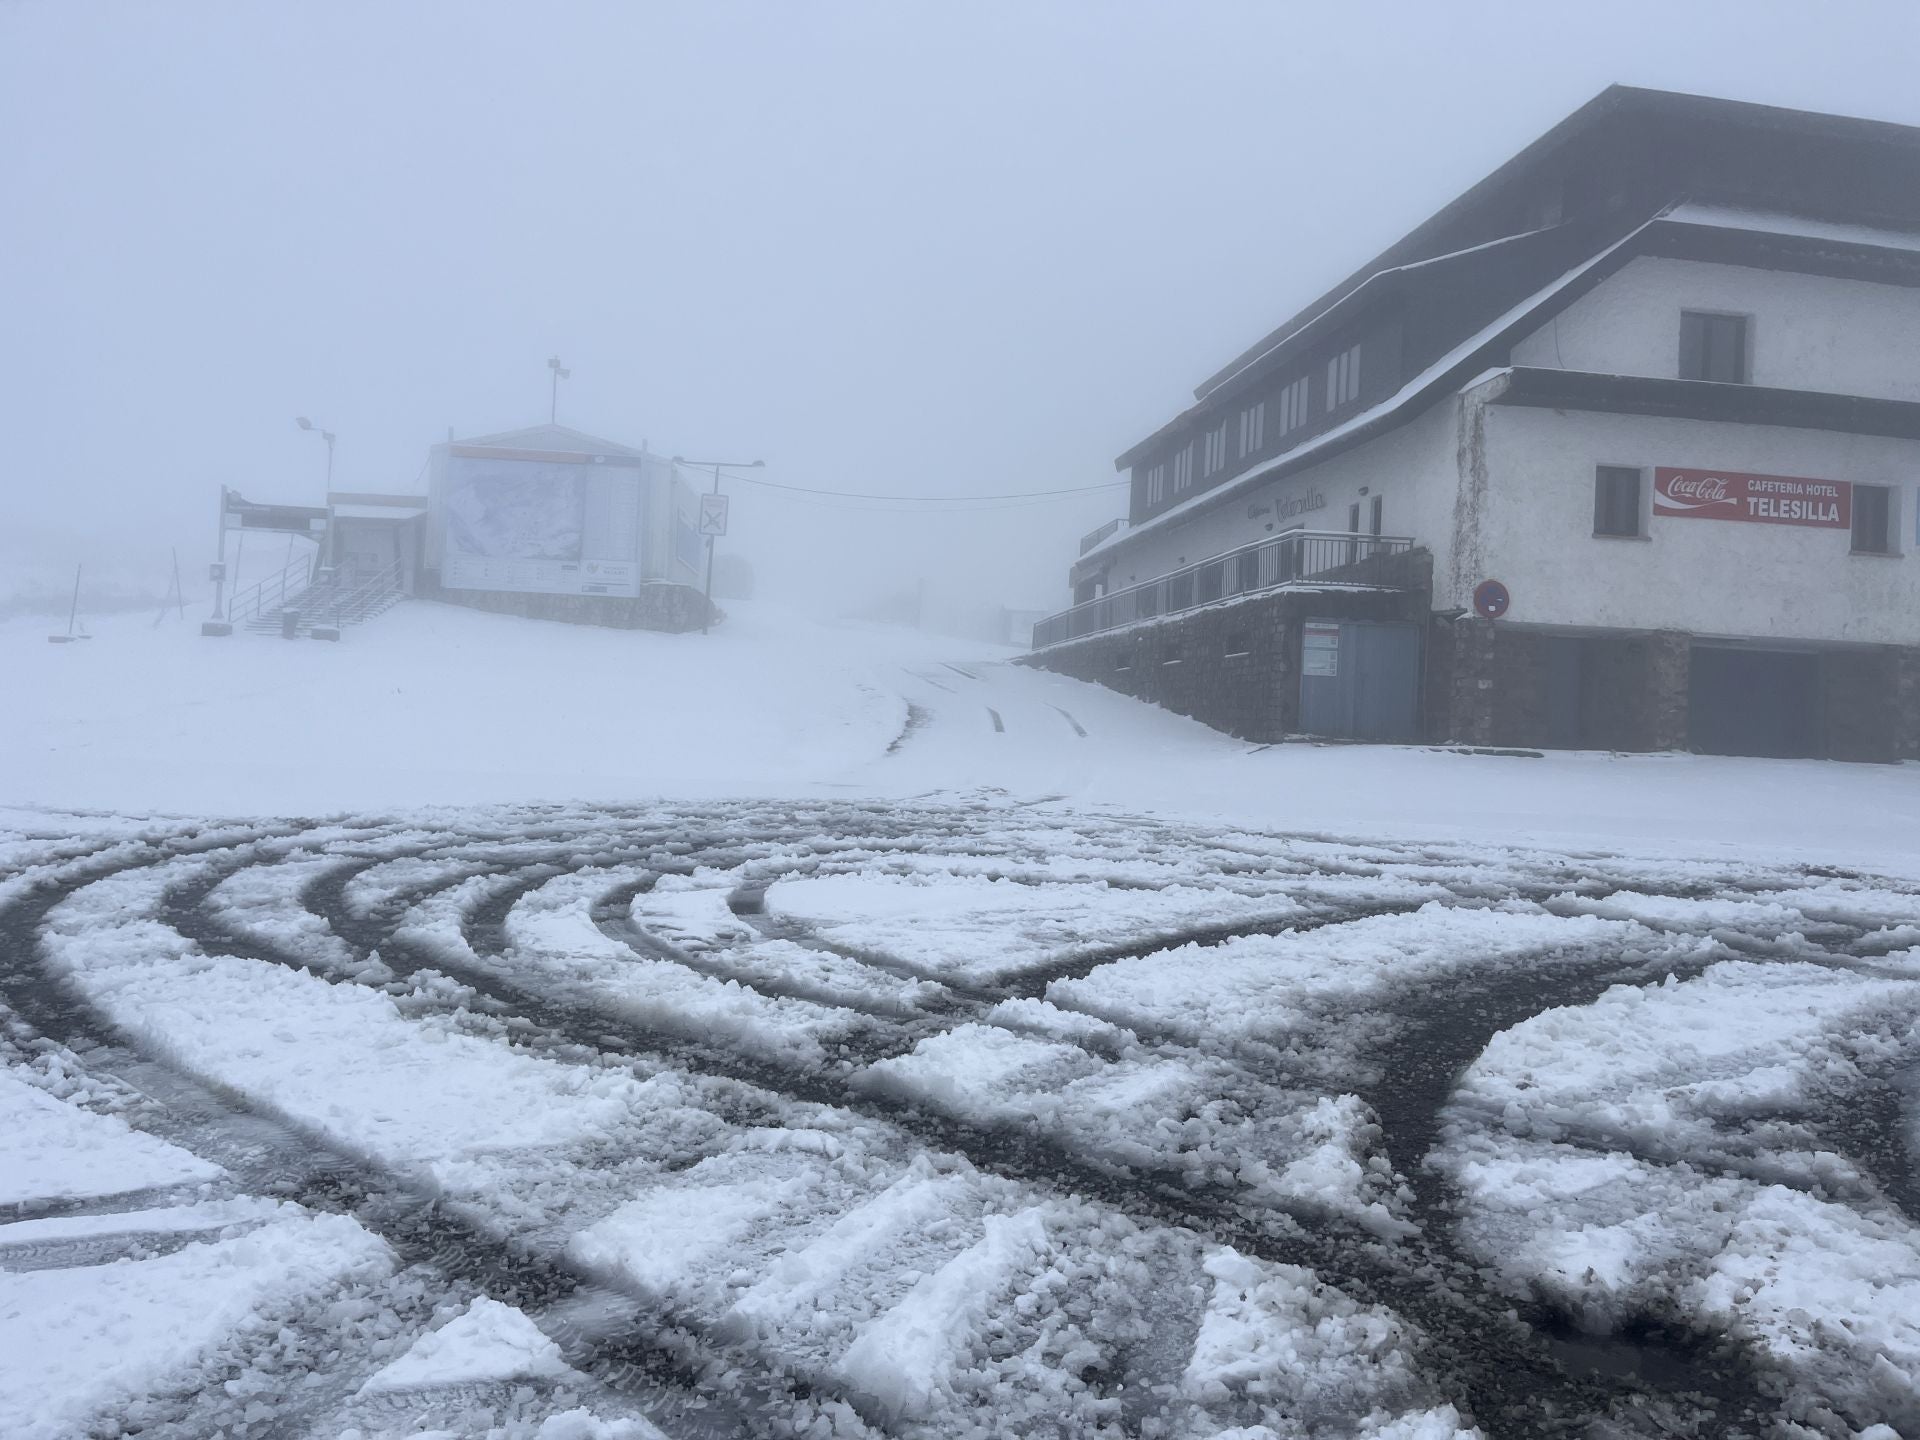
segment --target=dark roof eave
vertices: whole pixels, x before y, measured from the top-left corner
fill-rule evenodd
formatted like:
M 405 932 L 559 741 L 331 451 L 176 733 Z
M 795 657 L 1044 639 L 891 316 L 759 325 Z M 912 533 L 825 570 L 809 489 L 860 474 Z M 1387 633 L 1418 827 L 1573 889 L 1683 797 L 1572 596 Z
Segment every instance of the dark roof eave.
M 1348 277 L 1281 324 L 1195 388 L 1202 399 L 1244 367 L 1340 301 L 1379 270 L 1419 259 L 1432 238 L 1555 150 L 1585 134 L 1614 112 L 1629 109 L 1732 116 L 1757 129 L 1795 130 L 1838 138 L 1920 148 L 1920 128 L 1892 122 L 1830 115 L 1756 103 L 1616 84 L 1604 89 Z
M 1920 440 L 1920 402 L 1770 387 L 1524 367 L 1508 370 L 1506 384 L 1488 400 L 1495 405 L 1637 415 L 1820 430 Z
M 1369 281 L 1301 328 L 1297 334 L 1288 337 L 1288 347 L 1302 344 L 1331 325 L 1351 323 L 1401 294 L 1402 280 L 1398 274 L 1369 276 Z M 1171 434 L 1214 408 L 1220 402 L 1217 391 L 1198 400 L 1116 458 L 1114 463 L 1116 471 L 1125 471 L 1142 459 Z M 1278 357 L 1263 355 L 1259 359 L 1273 359 Z M 1348 311 L 1349 304 L 1359 307 Z

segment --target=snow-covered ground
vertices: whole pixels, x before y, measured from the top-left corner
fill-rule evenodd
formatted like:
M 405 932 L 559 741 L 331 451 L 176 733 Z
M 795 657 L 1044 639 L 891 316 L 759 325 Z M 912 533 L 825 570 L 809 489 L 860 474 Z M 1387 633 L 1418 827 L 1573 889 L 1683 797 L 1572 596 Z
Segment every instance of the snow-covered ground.
M 447 605 L 413 601 L 335 644 L 244 635 L 211 641 L 186 624 L 138 615 L 97 618 L 84 645 L 48 645 L 44 620 L 0 621 L 0 661 L 20 702 L 0 707 L 0 802 L 187 814 L 313 814 L 419 805 L 777 794 L 802 798 L 995 790 L 1189 818 L 1331 834 L 1492 838 L 1507 843 L 1614 844 L 1669 853 L 1720 853 L 1742 846 L 1920 872 L 1920 767 L 1572 753 L 1533 758 L 1447 753 L 1417 747 L 1251 746 L 1103 688 L 1007 664 L 1015 652 L 896 629 L 815 624 L 765 605 L 741 604 L 709 637 L 620 632 L 487 615 Z
M 1128 1436 L 1197 1440 L 1920 1434 L 1920 769 L 1592 755 L 1523 759 L 1406 748 L 1249 746 L 1106 692 L 916 634 L 811 626 L 749 607 L 710 639 L 591 632 L 411 604 L 335 646 L 102 623 L 83 646 L 0 626 L 26 704 L 0 710 L 0 1435 L 601 1437 Z

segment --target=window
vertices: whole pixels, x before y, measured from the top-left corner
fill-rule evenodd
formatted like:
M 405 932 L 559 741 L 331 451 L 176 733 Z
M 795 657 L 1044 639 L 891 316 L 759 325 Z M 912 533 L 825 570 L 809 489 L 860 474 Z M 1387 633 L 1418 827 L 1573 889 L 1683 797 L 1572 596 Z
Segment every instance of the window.
M 1687 311 L 1682 313 L 1679 373 L 1681 379 L 1740 384 L 1749 383 L 1748 320 L 1746 316 Z
M 1641 497 L 1643 476 L 1638 468 L 1599 465 L 1596 471 L 1594 499 L 1594 535 L 1599 536 L 1638 538 L 1643 534 Z
M 1147 505 L 1159 504 L 1165 497 L 1166 468 L 1163 462 L 1147 469 L 1145 483 L 1145 498 Z
M 1891 491 L 1887 486 L 1854 484 L 1852 498 L 1852 549 L 1855 553 L 1872 554 L 1892 554 L 1892 520 Z
M 1348 532 L 1356 534 L 1360 533 L 1361 527 L 1361 506 L 1357 501 L 1349 506 Z
M 1227 427 L 1225 421 L 1205 434 L 1204 440 L 1203 477 L 1212 476 L 1226 466 Z
M 1264 441 L 1265 417 L 1265 402 L 1261 401 L 1243 410 L 1240 417 L 1239 454 L 1243 458 L 1262 448 Z
M 1383 496 L 1373 496 L 1370 502 L 1369 533 L 1375 536 L 1380 536 L 1383 532 Z
M 1326 409 L 1330 411 L 1359 398 L 1359 376 L 1360 347 L 1356 344 L 1329 360 L 1327 366 Z
M 1284 388 L 1279 396 L 1278 407 L 1278 433 L 1284 436 L 1304 424 L 1307 417 L 1308 377 L 1303 375 Z
M 1173 488 L 1176 493 L 1186 490 L 1191 486 L 1193 453 L 1190 443 L 1173 456 Z

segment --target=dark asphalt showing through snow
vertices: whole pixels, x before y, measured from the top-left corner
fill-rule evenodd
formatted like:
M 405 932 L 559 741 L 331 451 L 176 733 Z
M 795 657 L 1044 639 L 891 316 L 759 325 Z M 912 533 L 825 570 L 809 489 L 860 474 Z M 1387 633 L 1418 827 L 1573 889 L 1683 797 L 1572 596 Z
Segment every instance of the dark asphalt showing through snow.
M 609 1291 L 558 1255 L 504 1239 L 406 1182 L 129 1042 L 48 969 L 41 941 L 50 911 L 111 875 L 200 852 L 208 864 L 166 891 L 159 918 L 199 949 L 326 973 L 313 954 L 236 928 L 210 901 L 233 875 L 305 853 L 338 860 L 287 898 L 361 962 L 377 955 L 385 973 L 327 978 L 413 994 L 413 1004 L 482 1020 L 516 1048 L 556 1058 L 681 1073 L 721 1086 L 744 1124 L 796 1100 L 865 1117 L 926 1147 L 1040 1191 L 1083 1197 L 1147 1224 L 1183 1228 L 1269 1261 L 1310 1267 L 1359 1301 L 1386 1306 L 1416 1326 L 1432 1383 L 1490 1436 L 1778 1435 L 1779 1379 L 1725 1337 L 1694 1335 L 1654 1317 L 1620 1335 L 1581 1335 L 1543 1301 L 1505 1294 L 1454 1239 L 1455 1195 L 1423 1161 L 1436 1142 L 1455 1080 L 1495 1035 L 1551 1007 L 1587 1004 L 1613 984 L 1655 984 L 1677 968 L 1668 955 L 1597 953 L 1551 966 L 1470 965 L 1354 1015 L 1327 1014 L 1329 1030 L 1363 1022 L 1377 1046 L 1345 1086 L 1372 1107 L 1384 1152 L 1409 1188 L 1414 1239 L 1392 1244 L 1337 1215 L 1255 1200 L 1229 1186 L 1090 1154 L 1043 1130 L 967 1121 L 850 1082 L 867 1065 L 1102 964 L 1171 947 L 1344 924 L 1425 904 L 1364 899 L 1258 923 L 1220 923 L 1202 915 L 1133 944 L 1091 944 L 999 981 L 946 978 L 944 996 L 911 1014 L 833 997 L 818 984 L 757 979 L 637 925 L 629 904 L 665 874 L 734 873 L 731 912 L 761 937 L 789 941 L 896 979 L 916 972 L 911 958 L 864 953 L 793 917 L 766 914 L 765 893 L 783 879 L 882 865 L 888 856 L 988 855 L 1021 884 L 1048 886 L 1046 830 L 1060 818 L 986 807 L 741 804 L 644 810 L 489 812 L 470 835 L 453 828 L 416 840 L 402 822 L 350 821 L 351 838 L 310 838 L 310 825 L 180 827 L 176 836 L 55 860 L 31 890 L 0 909 L 0 997 L 23 1027 L 104 1075 L 143 1076 L 166 1100 L 128 1118 L 227 1166 L 255 1190 L 353 1216 L 390 1242 L 431 1293 L 483 1293 L 538 1314 L 597 1313 L 600 1324 L 559 1329 L 570 1363 L 636 1404 L 672 1434 L 782 1434 L 782 1407 L 821 1397 L 822 1376 L 798 1376 L 695 1315 Z M 770 996 L 833 1006 L 850 1017 L 824 1064 L 791 1063 L 609 1011 L 590 994 L 517 966 L 508 919 L 547 880 L 588 867 L 639 867 L 602 887 L 593 912 L 600 932 L 645 959 L 675 964 Z M 1493 857 L 1371 844 L 1304 872 L 1364 874 L 1382 861 L 1441 873 L 1450 904 L 1605 895 L 1618 888 L 1688 899 L 1704 887 L 1637 874 L 1631 861 L 1497 853 Z M 1859 1161 L 1912 1217 L 1916 1191 L 1893 1075 L 1863 1093 L 1836 1097 L 1822 1123 L 1836 1148 Z M 398 933 L 414 906 L 478 874 L 493 880 L 459 918 L 464 954 Z M 1242 1047 L 1232 1053 L 1248 1085 L 1314 1083 L 1315 1056 Z M 1224 864 L 1229 846 L 1148 822 L 1076 820 L 1073 843 L 1125 825 L 1132 845 L 1193 846 Z M 323 1418 L 345 1383 L 305 1394 L 234 1432 L 265 1435 Z M 357 909 L 348 895 L 357 876 L 408 857 L 432 872 Z M 1793 944 L 1793 958 L 1846 965 L 1865 924 Z M 171 1412 L 172 1432 L 234 1419 L 212 1385 Z M 1762 892 L 1807 877 L 1761 870 L 1706 885 L 1708 893 Z M 1692 969 L 1742 951 L 1737 934 L 1696 958 Z M 430 971 L 465 987 L 438 994 L 414 983 Z M 1126 1429 L 1142 1434 L 1143 1397 L 1130 1395 Z M 848 1394 L 873 1427 L 886 1429 L 887 1416 Z M 1763 953 L 1782 941 L 1764 932 L 1743 938 Z M 1175 1047 L 1174 1038 L 1141 1033 L 1144 1046 Z

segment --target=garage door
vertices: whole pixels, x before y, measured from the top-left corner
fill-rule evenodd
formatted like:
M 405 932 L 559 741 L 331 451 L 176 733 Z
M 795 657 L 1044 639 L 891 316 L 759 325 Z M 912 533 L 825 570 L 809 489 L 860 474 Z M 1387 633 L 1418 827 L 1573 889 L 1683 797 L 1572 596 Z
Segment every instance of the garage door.
M 1411 741 L 1418 738 L 1421 637 L 1419 627 L 1405 623 L 1338 620 L 1309 620 L 1303 625 L 1300 712 L 1300 730 L 1308 735 L 1378 741 Z
M 1715 754 L 1803 758 L 1823 753 L 1818 723 L 1819 670 L 1814 654 L 1696 645 L 1691 648 L 1689 687 L 1689 746 L 1696 751 Z

